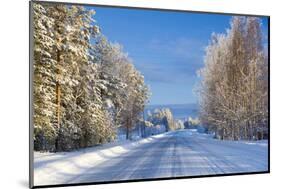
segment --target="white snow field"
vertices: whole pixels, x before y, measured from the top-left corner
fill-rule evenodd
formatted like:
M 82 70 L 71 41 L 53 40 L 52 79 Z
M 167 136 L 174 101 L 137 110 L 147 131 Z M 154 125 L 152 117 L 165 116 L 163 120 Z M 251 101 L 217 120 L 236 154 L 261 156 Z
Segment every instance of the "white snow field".
M 259 141 L 222 141 L 213 139 L 211 135 L 198 133 L 196 130 L 180 130 L 166 133 L 131 142 L 121 142 L 94 147 L 72 152 L 58 153 L 44 153 L 34 152 L 34 182 L 35 186 L 46 185 L 95 182 L 137 179 L 141 179 L 188 176 L 207 175 L 230 173 L 259 172 L 268 170 L 268 144 L 267 140 Z

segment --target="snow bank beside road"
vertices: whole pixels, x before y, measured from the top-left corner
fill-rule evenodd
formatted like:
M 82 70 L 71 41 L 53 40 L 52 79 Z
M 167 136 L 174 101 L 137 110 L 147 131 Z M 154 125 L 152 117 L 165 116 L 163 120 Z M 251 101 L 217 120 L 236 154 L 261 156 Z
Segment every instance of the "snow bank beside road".
M 87 169 L 115 157 L 128 152 L 131 149 L 144 144 L 150 143 L 159 138 L 163 137 L 169 133 L 169 132 L 157 135 L 135 141 L 122 141 L 114 143 L 110 143 L 99 146 L 82 149 L 77 151 L 69 152 L 50 153 L 46 153 L 34 152 L 34 185 L 39 186 L 41 185 L 58 184 L 68 183 L 69 179 L 73 178 L 73 176 L 81 174 L 87 171 Z

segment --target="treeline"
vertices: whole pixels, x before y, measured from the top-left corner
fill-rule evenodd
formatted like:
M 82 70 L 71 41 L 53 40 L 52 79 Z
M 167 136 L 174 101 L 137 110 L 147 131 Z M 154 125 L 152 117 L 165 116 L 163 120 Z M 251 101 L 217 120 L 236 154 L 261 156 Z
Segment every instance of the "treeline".
M 34 146 L 35 150 L 47 151 L 64 151 L 86 147 L 111 141 L 116 138 L 116 132 L 118 127 L 124 127 L 127 132 L 127 139 L 131 130 L 138 120 L 140 114 L 143 110 L 148 98 L 148 89 L 144 82 L 143 76 L 136 69 L 120 45 L 110 43 L 101 33 L 99 28 L 93 19 L 95 12 L 79 6 L 53 5 L 41 3 L 33 3 L 34 45 L 34 69 L 33 80 L 34 124 Z
M 242 139 L 253 140 L 267 138 L 268 132 L 268 63 L 267 52 L 262 41 L 261 20 L 255 17 L 233 17 L 231 21 L 231 27 L 226 34 L 213 34 L 210 44 L 206 49 L 205 66 L 200 72 L 202 79 L 201 85 L 199 90 L 200 98 L 200 121 L 207 126 L 210 131 L 215 132 L 216 136 L 221 139 L 225 139 L 238 140 Z
M 165 132 L 184 128 L 184 125 L 182 121 L 174 119 L 173 115 L 170 109 L 168 108 L 164 108 L 162 109 L 156 109 L 151 113 L 152 112 L 148 112 L 148 117 L 145 125 L 149 127 L 157 126 L 159 125 L 163 125 L 165 128 Z
M 200 126 L 200 121 L 198 117 L 192 118 L 193 117 L 188 117 L 188 118 L 184 123 L 184 127 L 187 128 L 193 128 L 199 126 Z

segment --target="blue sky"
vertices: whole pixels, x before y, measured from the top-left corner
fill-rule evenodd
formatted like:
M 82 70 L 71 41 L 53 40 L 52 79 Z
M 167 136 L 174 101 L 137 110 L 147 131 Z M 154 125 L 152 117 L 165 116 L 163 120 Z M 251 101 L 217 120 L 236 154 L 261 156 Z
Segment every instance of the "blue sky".
M 204 49 L 208 44 L 212 32 L 221 33 L 225 32 L 228 27 L 231 16 L 226 15 L 179 12 L 133 9 L 112 8 L 104 7 L 93 7 L 96 12 L 94 17 L 102 32 L 111 42 L 116 42 L 120 43 L 133 61 L 135 66 L 144 76 L 146 84 L 150 87 L 152 95 L 150 99 L 150 104 L 174 104 L 197 103 L 197 98 L 193 89 L 199 79 L 196 73 L 197 70 L 203 67 Z M 263 18 L 263 31 L 267 33 L 267 19 Z

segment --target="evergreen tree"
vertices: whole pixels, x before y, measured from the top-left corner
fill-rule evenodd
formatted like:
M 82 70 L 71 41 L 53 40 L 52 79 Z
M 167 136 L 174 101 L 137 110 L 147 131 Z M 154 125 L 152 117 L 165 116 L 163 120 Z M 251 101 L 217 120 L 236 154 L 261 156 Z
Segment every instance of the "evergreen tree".
M 33 9 L 34 13 L 34 65 L 33 84 L 34 120 L 34 146 L 35 150 L 45 150 L 54 149 L 55 139 L 57 136 L 56 130 L 53 126 L 53 121 L 55 117 L 55 110 L 56 106 L 55 101 L 55 77 L 53 72 L 56 68 L 56 60 L 53 55 L 53 46 L 55 45 L 55 41 L 52 36 L 54 35 L 52 28 L 54 25 L 54 19 L 48 16 L 46 8 L 40 4 L 34 3 Z
M 144 82 L 143 76 L 135 69 L 127 55 L 123 52 L 122 47 L 118 44 L 113 44 L 107 41 L 100 33 L 99 27 L 97 26 L 92 18 L 95 12 L 88 10 L 81 6 L 68 6 L 59 4 L 53 5 L 41 3 L 34 3 L 34 129 L 35 150 L 64 151 L 96 145 L 114 140 L 116 137 L 117 128 L 123 126 L 131 129 L 137 123 L 139 115 L 143 110 L 148 97 L 148 90 Z M 124 122 L 125 119 L 130 120 L 129 125 Z

